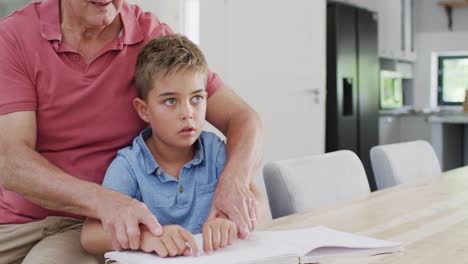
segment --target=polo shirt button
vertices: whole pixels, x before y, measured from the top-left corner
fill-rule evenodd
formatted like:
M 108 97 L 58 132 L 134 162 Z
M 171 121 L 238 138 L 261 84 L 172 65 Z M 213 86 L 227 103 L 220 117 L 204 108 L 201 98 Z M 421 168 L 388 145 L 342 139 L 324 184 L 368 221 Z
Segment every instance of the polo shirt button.
M 79 55 L 74 55 L 73 58 L 75 61 L 79 61 L 80 59 Z
M 159 177 L 162 173 L 162 170 L 159 168 L 158 167 L 156 172 Z
M 183 191 L 183 186 L 181 186 L 183 185 L 179 186 L 179 192 L 182 193 Z

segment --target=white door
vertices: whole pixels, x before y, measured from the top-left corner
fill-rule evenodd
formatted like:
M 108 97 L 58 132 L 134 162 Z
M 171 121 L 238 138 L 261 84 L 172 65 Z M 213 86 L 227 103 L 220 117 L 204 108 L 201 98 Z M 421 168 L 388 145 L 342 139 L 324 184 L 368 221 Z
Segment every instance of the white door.
M 221 77 L 259 113 L 264 123 L 266 140 L 265 161 L 284 159 L 305 155 L 324 153 L 325 111 L 326 11 L 326 0 L 292 0 L 201 0 L 200 44 L 206 55 L 210 66 L 216 71 L 220 73 Z

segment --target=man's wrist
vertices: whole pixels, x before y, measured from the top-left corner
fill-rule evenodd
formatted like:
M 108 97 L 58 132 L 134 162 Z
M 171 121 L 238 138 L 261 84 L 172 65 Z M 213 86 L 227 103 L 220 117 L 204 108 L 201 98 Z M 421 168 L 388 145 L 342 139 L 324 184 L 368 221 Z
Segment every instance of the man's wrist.
M 111 204 L 118 204 L 122 205 L 131 203 L 134 199 L 112 190 L 108 189 L 96 184 L 96 189 L 94 192 L 94 199 L 89 199 L 94 201 L 92 205 L 91 204 L 96 219 L 102 219 L 107 212 L 107 208 L 111 207 L 116 208 Z
M 242 172 L 230 173 L 230 171 L 225 169 L 222 174 L 222 177 L 219 178 L 219 182 L 222 182 L 222 184 L 227 183 L 230 185 L 239 186 L 243 186 L 247 187 L 249 186 L 251 181 L 250 178 L 246 172 Z

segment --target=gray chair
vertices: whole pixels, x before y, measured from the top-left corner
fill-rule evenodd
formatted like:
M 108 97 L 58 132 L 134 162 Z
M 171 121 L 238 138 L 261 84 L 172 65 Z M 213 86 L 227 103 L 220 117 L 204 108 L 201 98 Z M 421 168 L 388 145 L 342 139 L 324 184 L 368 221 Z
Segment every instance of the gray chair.
M 426 141 L 422 140 L 393 144 L 376 146 L 371 149 L 370 154 L 373 171 L 378 189 L 382 189 L 394 186 L 403 183 L 409 183 L 432 177 L 438 176 L 442 173 L 439 161 L 432 146 Z
M 320 155 L 303 157 L 294 159 L 270 162 L 264 166 L 263 173 L 272 216 L 274 218 L 285 216 L 290 214 L 297 213 L 346 200 L 368 196 L 370 190 L 365 171 L 359 158 L 351 151 L 343 150 Z

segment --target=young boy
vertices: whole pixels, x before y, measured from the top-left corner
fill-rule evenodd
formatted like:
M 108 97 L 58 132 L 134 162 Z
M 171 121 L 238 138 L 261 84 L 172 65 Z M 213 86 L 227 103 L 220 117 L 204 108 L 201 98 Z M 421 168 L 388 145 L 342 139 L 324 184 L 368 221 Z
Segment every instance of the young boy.
M 197 46 L 185 37 L 180 35 L 172 35 L 159 38 L 149 42 L 140 52 L 135 71 L 135 77 L 138 90 L 138 96 L 133 103 L 138 114 L 149 126 L 134 140 L 132 145 L 119 151 L 108 169 L 103 182 L 103 186 L 123 193 L 145 203 L 163 227 L 163 235 L 156 237 L 147 230 L 141 227 L 141 237 L 140 250 L 147 252 L 156 252 L 160 257 L 183 255 L 198 255 L 198 249 L 192 234 L 203 233 L 204 250 L 209 254 L 213 250 L 227 246 L 237 238 L 237 228 L 234 222 L 223 215 L 207 220 L 218 179 L 226 163 L 226 148 L 224 142 L 212 133 L 202 132 L 205 120 L 207 97 L 206 85 L 208 69 L 204 56 Z M 96 220 L 88 219 L 83 228 L 81 239 L 83 247 L 88 251 L 95 254 L 102 254 L 113 249 L 110 239 L 103 230 L 101 223 Z M 264 202 L 252 183 L 251 189 L 258 201 L 260 212 L 264 210 Z

